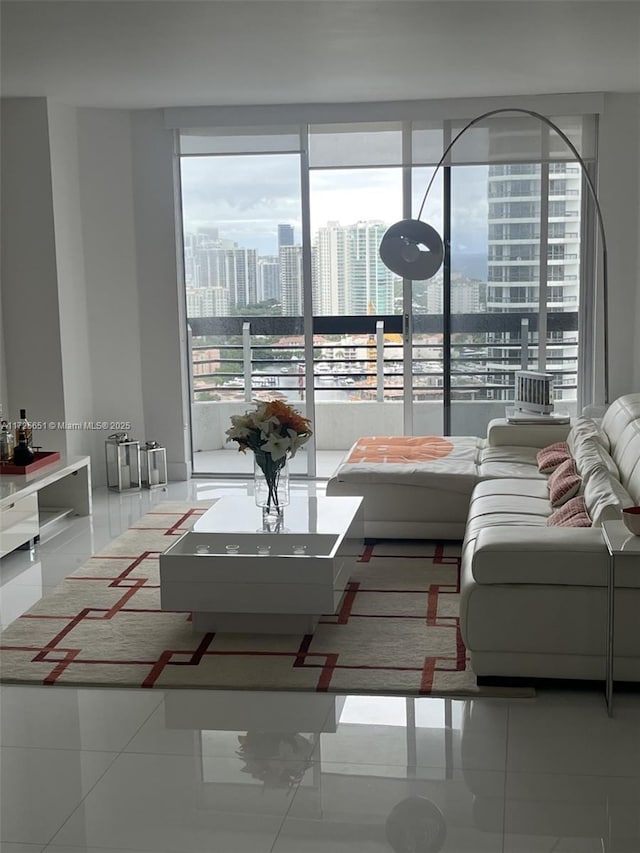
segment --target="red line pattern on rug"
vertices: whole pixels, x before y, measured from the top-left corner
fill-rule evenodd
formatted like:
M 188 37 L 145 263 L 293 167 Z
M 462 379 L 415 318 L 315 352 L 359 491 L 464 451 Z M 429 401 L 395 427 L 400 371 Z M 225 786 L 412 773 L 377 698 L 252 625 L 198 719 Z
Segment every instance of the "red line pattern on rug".
M 149 515 L 167 515 L 167 527 L 141 524 L 124 534 L 139 536 L 140 551 L 121 555 L 113 544 L 64 582 L 64 593 L 42 601 L 4 632 L 0 641 L 4 668 L 1 680 L 59 684 L 110 684 L 109 671 L 122 667 L 133 670 L 131 686 L 148 688 L 183 687 L 328 690 L 344 693 L 375 692 L 427 694 L 478 694 L 460 632 L 457 603 L 460 589 L 460 560 L 453 547 L 435 543 L 373 542 L 364 546 L 337 612 L 323 617 L 314 634 L 270 637 L 192 632 L 190 613 L 172 613 L 159 609 L 158 551 L 145 544 L 145 538 L 184 533 L 204 510 L 193 506 L 172 514 L 155 511 Z M 98 561 L 122 561 L 108 577 Z M 83 605 L 73 612 L 74 589 Z M 96 597 L 95 606 L 88 606 L 94 586 Z M 447 679 L 454 674 L 456 680 L 447 688 Z M 127 686 L 120 680 L 113 679 L 114 685 Z M 51 634 L 46 625 L 56 626 Z

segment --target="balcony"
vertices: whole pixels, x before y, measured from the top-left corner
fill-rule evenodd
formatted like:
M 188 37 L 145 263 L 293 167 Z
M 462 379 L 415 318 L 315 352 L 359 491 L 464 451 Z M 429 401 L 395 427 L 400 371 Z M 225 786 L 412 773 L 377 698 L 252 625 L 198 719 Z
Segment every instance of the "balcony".
M 450 357 L 444 351 L 441 315 L 416 314 L 413 319 L 412 361 L 405 371 L 402 337 L 402 319 L 400 315 L 336 317 L 316 317 L 313 322 L 314 437 L 317 456 L 330 455 L 331 467 L 359 436 L 370 434 L 402 434 L 405 394 L 411 397 L 415 433 L 443 433 L 443 384 L 449 382 L 453 433 L 461 435 L 484 435 L 489 419 L 504 416 L 505 405 L 513 398 L 515 371 L 521 369 L 521 332 L 523 319 L 529 324 L 528 345 L 529 366 L 537 361 L 537 315 L 524 311 L 509 313 L 452 314 Z M 189 321 L 192 376 L 192 437 L 200 472 L 204 457 L 237 450 L 236 444 L 227 444 L 225 433 L 232 415 L 244 412 L 256 400 L 282 397 L 306 414 L 308 393 L 302 317 L 193 318 Z M 548 314 L 547 370 L 558 374 L 557 386 L 562 388 L 562 409 L 574 415 L 577 365 L 577 313 L 553 312 Z M 304 470 L 304 458 L 293 469 Z M 239 464 L 237 451 L 232 464 Z M 250 468 L 250 459 L 241 467 Z

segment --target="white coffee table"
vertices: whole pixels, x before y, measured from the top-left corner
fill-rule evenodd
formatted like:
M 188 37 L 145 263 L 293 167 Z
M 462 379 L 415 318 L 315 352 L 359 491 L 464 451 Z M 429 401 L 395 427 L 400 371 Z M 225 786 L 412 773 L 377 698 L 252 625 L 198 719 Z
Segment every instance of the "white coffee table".
M 192 531 L 186 533 L 160 557 L 161 608 L 165 610 L 193 612 L 193 631 L 287 634 L 312 633 L 322 615 L 337 611 L 363 541 L 363 499 L 359 497 L 294 497 L 285 511 L 283 527 L 276 533 L 262 530 L 262 513 L 250 496 L 229 496 L 222 498 L 197 521 Z

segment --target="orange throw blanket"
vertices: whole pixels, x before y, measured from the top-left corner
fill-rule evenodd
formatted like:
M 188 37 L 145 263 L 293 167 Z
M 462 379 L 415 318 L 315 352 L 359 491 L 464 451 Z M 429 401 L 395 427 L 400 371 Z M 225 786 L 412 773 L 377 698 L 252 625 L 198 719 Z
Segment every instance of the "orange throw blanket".
M 368 462 L 375 463 L 410 463 L 431 461 L 448 456 L 455 446 L 445 438 L 438 436 L 373 436 L 359 439 L 346 461 L 350 463 Z

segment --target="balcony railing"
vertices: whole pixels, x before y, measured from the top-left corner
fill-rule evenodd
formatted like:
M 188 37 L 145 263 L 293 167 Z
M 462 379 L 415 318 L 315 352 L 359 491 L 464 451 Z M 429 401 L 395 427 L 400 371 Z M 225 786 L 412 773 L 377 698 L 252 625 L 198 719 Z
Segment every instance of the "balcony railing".
M 402 400 L 406 387 L 413 400 L 442 398 L 446 360 L 450 367 L 452 400 L 513 399 L 514 372 L 522 368 L 522 321 L 527 320 L 528 364 L 537 364 L 537 314 L 518 311 L 451 315 L 450 357 L 446 357 L 441 315 L 419 314 L 414 315 L 411 365 L 405 370 L 401 315 L 336 317 L 315 317 L 313 324 L 313 370 L 307 376 L 302 317 L 211 317 L 190 319 L 193 401 L 246 401 L 275 394 L 294 400 L 305 400 L 311 379 L 317 400 L 372 401 L 382 402 Z M 578 335 L 576 311 L 547 313 L 547 371 L 557 374 L 564 393 L 576 387 Z

